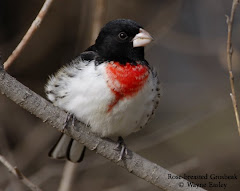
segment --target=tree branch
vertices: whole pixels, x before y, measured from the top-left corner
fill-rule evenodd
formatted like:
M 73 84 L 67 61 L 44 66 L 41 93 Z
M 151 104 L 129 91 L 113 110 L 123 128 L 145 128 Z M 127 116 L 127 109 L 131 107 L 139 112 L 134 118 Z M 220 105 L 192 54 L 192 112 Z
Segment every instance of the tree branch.
M 122 161 L 118 161 L 119 156 L 119 152 L 114 150 L 117 144 L 109 139 L 102 139 L 93 133 L 89 132 L 89 127 L 78 121 L 77 120 L 74 127 L 67 126 L 63 131 L 64 122 L 67 116 L 66 112 L 56 107 L 52 104 L 41 97 L 19 82 L 14 78 L 5 72 L 0 65 L 0 89 L 2 93 L 26 110 L 38 117 L 48 124 L 54 127 L 59 131 L 66 134 L 76 140 L 85 145 L 88 149 L 93 150 L 104 157 L 129 171 L 131 173 L 143 179 L 164 190 L 175 191 L 181 190 L 187 191 L 191 191 L 195 190 L 199 191 L 203 191 L 205 189 L 199 188 L 188 187 L 188 181 L 184 179 L 169 179 L 168 175 L 177 176 L 167 170 L 129 150 L 128 152 L 131 156 L 131 159 L 125 159 Z
M 75 173 L 76 175 L 77 169 L 77 164 L 75 163 L 69 162 L 71 161 L 66 161 L 65 164 L 63 171 L 62 177 L 59 188 L 58 187 L 58 191 L 68 191 L 73 190 L 71 189 L 73 184 L 73 182 Z
M 13 167 L 7 160 L 4 156 L 0 155 L 0 162 L 14 175 L 24 184 L 30 189 L 33 191 L 42 191 L 39 187 L 34 184 L 24 176 L 21 172 L 17 167 Z
M 54 0 L 46 0 L 40 11 L 37 16 L 33 22 L 31 26 L 26 33 L 21 41 L 12 53 L 4 64 L 4 68 L 7 70 L 9 67 L 15 60 L 25 47 L 28 42 L 39 27 L 48 10 L 51 5 L 53 1 Z
M 237 107 L 236 95 L 235 91 L 234 82 L 234 77 L 232 69 L 232 57 L 233 51 L 231 39 L 232 39 L 232 28 L 234 20 L 234 16 L 237 5 L 239 2 L 239 0 L 233 0 L 232 6 L 231 13 L 230 17 L 226 15 L 227 19 L 226 21 L 228 26 L 227 46 L 227 61 L 229 73 L 229 78 L 231 87 L 231 91 L 230 95 L 231 97 L 234 110 L 237 124 L 239 134 L 240 136 L 240 128 L 239 115 Z

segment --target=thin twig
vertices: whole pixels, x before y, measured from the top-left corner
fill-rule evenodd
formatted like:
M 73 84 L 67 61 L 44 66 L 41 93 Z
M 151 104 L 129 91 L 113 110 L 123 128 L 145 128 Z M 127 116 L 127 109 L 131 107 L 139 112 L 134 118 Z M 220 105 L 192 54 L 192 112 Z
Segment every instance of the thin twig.
M 151 183 L 157 187 L 164 190 L 173 191 L 191 191 L 189 190 L 203 191 L 204 189 L 200 188 L 188 187 L 188 181 L 182 178 L 180 179 L 168 179 L 169 175 L 176 176 L 175 174 L 148 160 L 129 150 L 128 151 L 130 158 L 119 161 L 119 152 L 115 150 L 116 143 L 108 139 L 103 139 L 89 131 L 89 127 L 77 120 L 74 127 L 67 126 L 63 131 L 64 122 L 67 116 L 67 113 L 60 109 L 56 107 L 52 104 L 41 97 L 22 84 L 3 70 L 0 65 L 0 89 L 2 93 L 26 110 L 30 112 L 41 119 L 48 124 L 55 128 L 59 131 L 69 136 L 75 140 L 85 145 L 89 150 L 95 150 L 99 154 L 111 161 L 115 163 L 128 171 L 133 174 Z
M 54 0 L 46 0 L 40 11 L 30 27 L 19 44 L 18 45 L 9 57 L 5 62 L 4 65 L 5 70 L 7 70 L 10 66 L 20 54 L 24 48 L 27 44 L 28 42 L 39 27 L 42 21 L 49 9 L 53 1 Z
M 24 184 L 30 189 L 33 191 L 42 191 L 38 186 L 34 184 L 24 176 L 21 172 L 17 167 L 13 167 L 7 160 L 4 156 L 0 155 L 0 162 L 14 175 Z
M 69 161 L 66 161 L 63 172 L 63 174 L 60 184 L 58 191 L 71 191 L 72 184 L 74 179 L 74 177 L 77 171 L 77 164 L 73 163 Z
M 10 152 L 9 144 L 7 139 L 6 137 L 6 133 L 4 127 L 0 128 L 0 148 L 1 154 L 7 157 L 9 162 L 14 163 L 15 163 L 14 158 L 12 152 Z M 7 188 L 14 190 L 18 190 L 19 191 L 23 190 L 21 186 L 20 185 L 21 183 L 14 177 L 10 174 L 7 176 L 1 177 L 1 181 L 5 181 L 10 179 L 8 187 L 7 186 L 5 190 L 9 190 Z
M 230 17 L 226 15 L 227 19 L 226 21 L 228 26 L 227 46 L 227 61 L 229 73 L 229 78 L 231 87 L 231 91 L 230 95 L 232 100 L 234 110 L 237 124 L 238 128 L 239 136 L 240 134 L 240 128 L 239 115 L 237 107 L 236 95 L 235 91 L 234 82 L 234 77 L 232 69 L 232 57 L 233 51 L 232 44 L 231 39 L 232 41 L 232 29 L 234 20 L 234 16 L 237 6 L 239 2 L 239 0 L 233 0 L 232 6 L 231 13 Z

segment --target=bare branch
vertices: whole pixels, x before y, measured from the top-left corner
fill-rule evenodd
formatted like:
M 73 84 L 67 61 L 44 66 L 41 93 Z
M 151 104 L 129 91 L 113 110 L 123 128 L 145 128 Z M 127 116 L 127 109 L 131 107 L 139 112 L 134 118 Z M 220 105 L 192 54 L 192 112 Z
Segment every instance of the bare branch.
M 30 27 L 26 33 L 21 41 L 12 53 L 4 64 L 5 71 L 6 70 L 7 70 L 11 64 L 12 64 L 22 51 L 25 47 L 28 42 L 39 27 L 42 21 L 49 9 L 53 1 L 54 0 L 46 0 L 40 11 Z
M 122 161 L 118 161 L 119 156 L 119 152 L 113 149 L 116 147 L 116 143 L 108 139 L 102 139 L 89 131 L 89 127 L 78 121 L 76 121 L 76 125 L 73 127 L 68 126 L 63 130 L 64 123 L 67 116 L 66 112 L 63 111 L 47 101 L 40 96 L 35 93 L 12 77 L 3 70 L 0 69 L 0 89 L 2 93 L 28 111 L 41 119 L 48 124 L 54 127 L 59 131 L 64 133 L 83 144 L 90 150 L 95 150 L 99 154 L 111 161 L 124 168 L 133 174 L 151 183 L 159 188 L 166 190 L 173 191 L 183 190 L 185 191 L 194 190 L 201 191 L 205 189 L 198 188 L 188 187 L 188 181 L 182 178 L 178 179 L 169 179 L 168 177 L 169 175 L 176 176 L 176 175 L 156 164 L 151 162 L 148 160 L 129 150 L 128 152 L 132 157 L 129 159 L 125 159 Z
M 34 184 L 24 176 L 21 172 L 17 167 L 13 167 L 7 160 L 4 156 L 0 155 L 0 162 L 14 175 L 24 184 L 30 189 L 33 191 L 42 191 L 39 187 Z
M 63 172 L 63 174 L 60 184 L 58 191 L 70 191 L 71 189 L 72 183 L 73 185 L 74 175 L 76 174 L 77 170 L 77 166 L 78 164 L 73 163 L 69 161 L 66 161 Z
M 232 6 L 231 13 L 230 17 L 226 15 L 226 20 L 228 27 L 227 45 L 227 61 L 229 73 L 229 78 L 231 87 L 231 91 L 230 95 L 232 100 L 234 110 L 237 124 L 239 134 L 240 136 L 240 128 L 239 115 L 237 107 L 236 95 L 235 91 L 234 82 L 234 76 L 232 70 L 232 57 L 233 51 L 232 44 L 231 39 L 232 41 L 232 29 L 234 20 L 234 16 L 236 9 L 237 5 L 239 2 L 239 0 L 233 0 Z

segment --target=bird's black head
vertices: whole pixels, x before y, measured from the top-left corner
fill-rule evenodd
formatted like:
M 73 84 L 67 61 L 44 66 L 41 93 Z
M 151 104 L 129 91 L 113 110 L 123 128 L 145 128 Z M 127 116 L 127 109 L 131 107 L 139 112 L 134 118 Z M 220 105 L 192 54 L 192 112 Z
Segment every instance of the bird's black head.
M 95 44 L 96 49 L 99 55 L 105 60 L 113 61 L 117 61 L 123 64 L 127 62 L 134 62 L 144 60 L 144 46 L 150 42 L 151 42 L 152 38 L 143 28 L 143 27 L 138 24 L 134 21 L 127 19 L 120 19 L 111 21 L 104 26 L 101 30 Z

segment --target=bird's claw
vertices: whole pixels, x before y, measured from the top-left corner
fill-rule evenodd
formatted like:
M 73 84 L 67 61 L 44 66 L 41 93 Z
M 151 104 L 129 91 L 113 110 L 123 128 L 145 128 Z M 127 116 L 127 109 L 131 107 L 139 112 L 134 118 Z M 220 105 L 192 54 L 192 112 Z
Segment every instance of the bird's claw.
M 120 155 L 118 161 L 121 161 L 124 157 L 128 155 L 128 153 L 126 145 L 124 142 L 124 141 L 122 137 L 119 137 L 117 143 L 118 141 L 118 143 L 115 149 L 113 150 L 117 150 L 120 151 Z
M 63 127 L 62 131 L 63 130 L 67 127 L 70 120 L 72 120 L 71 123 L 71 127 L 74 127 L 76 117 L 71 113 L 68 112 L 67 115 L 67 117 L 64 123 Z
M 120 155 L 118 161 L 121 161 L 126 155 L 127 157 L 128 152 L 126 146 L 127 145 L 122 145 L 121 148 L 122 146 L 120 153 Z

